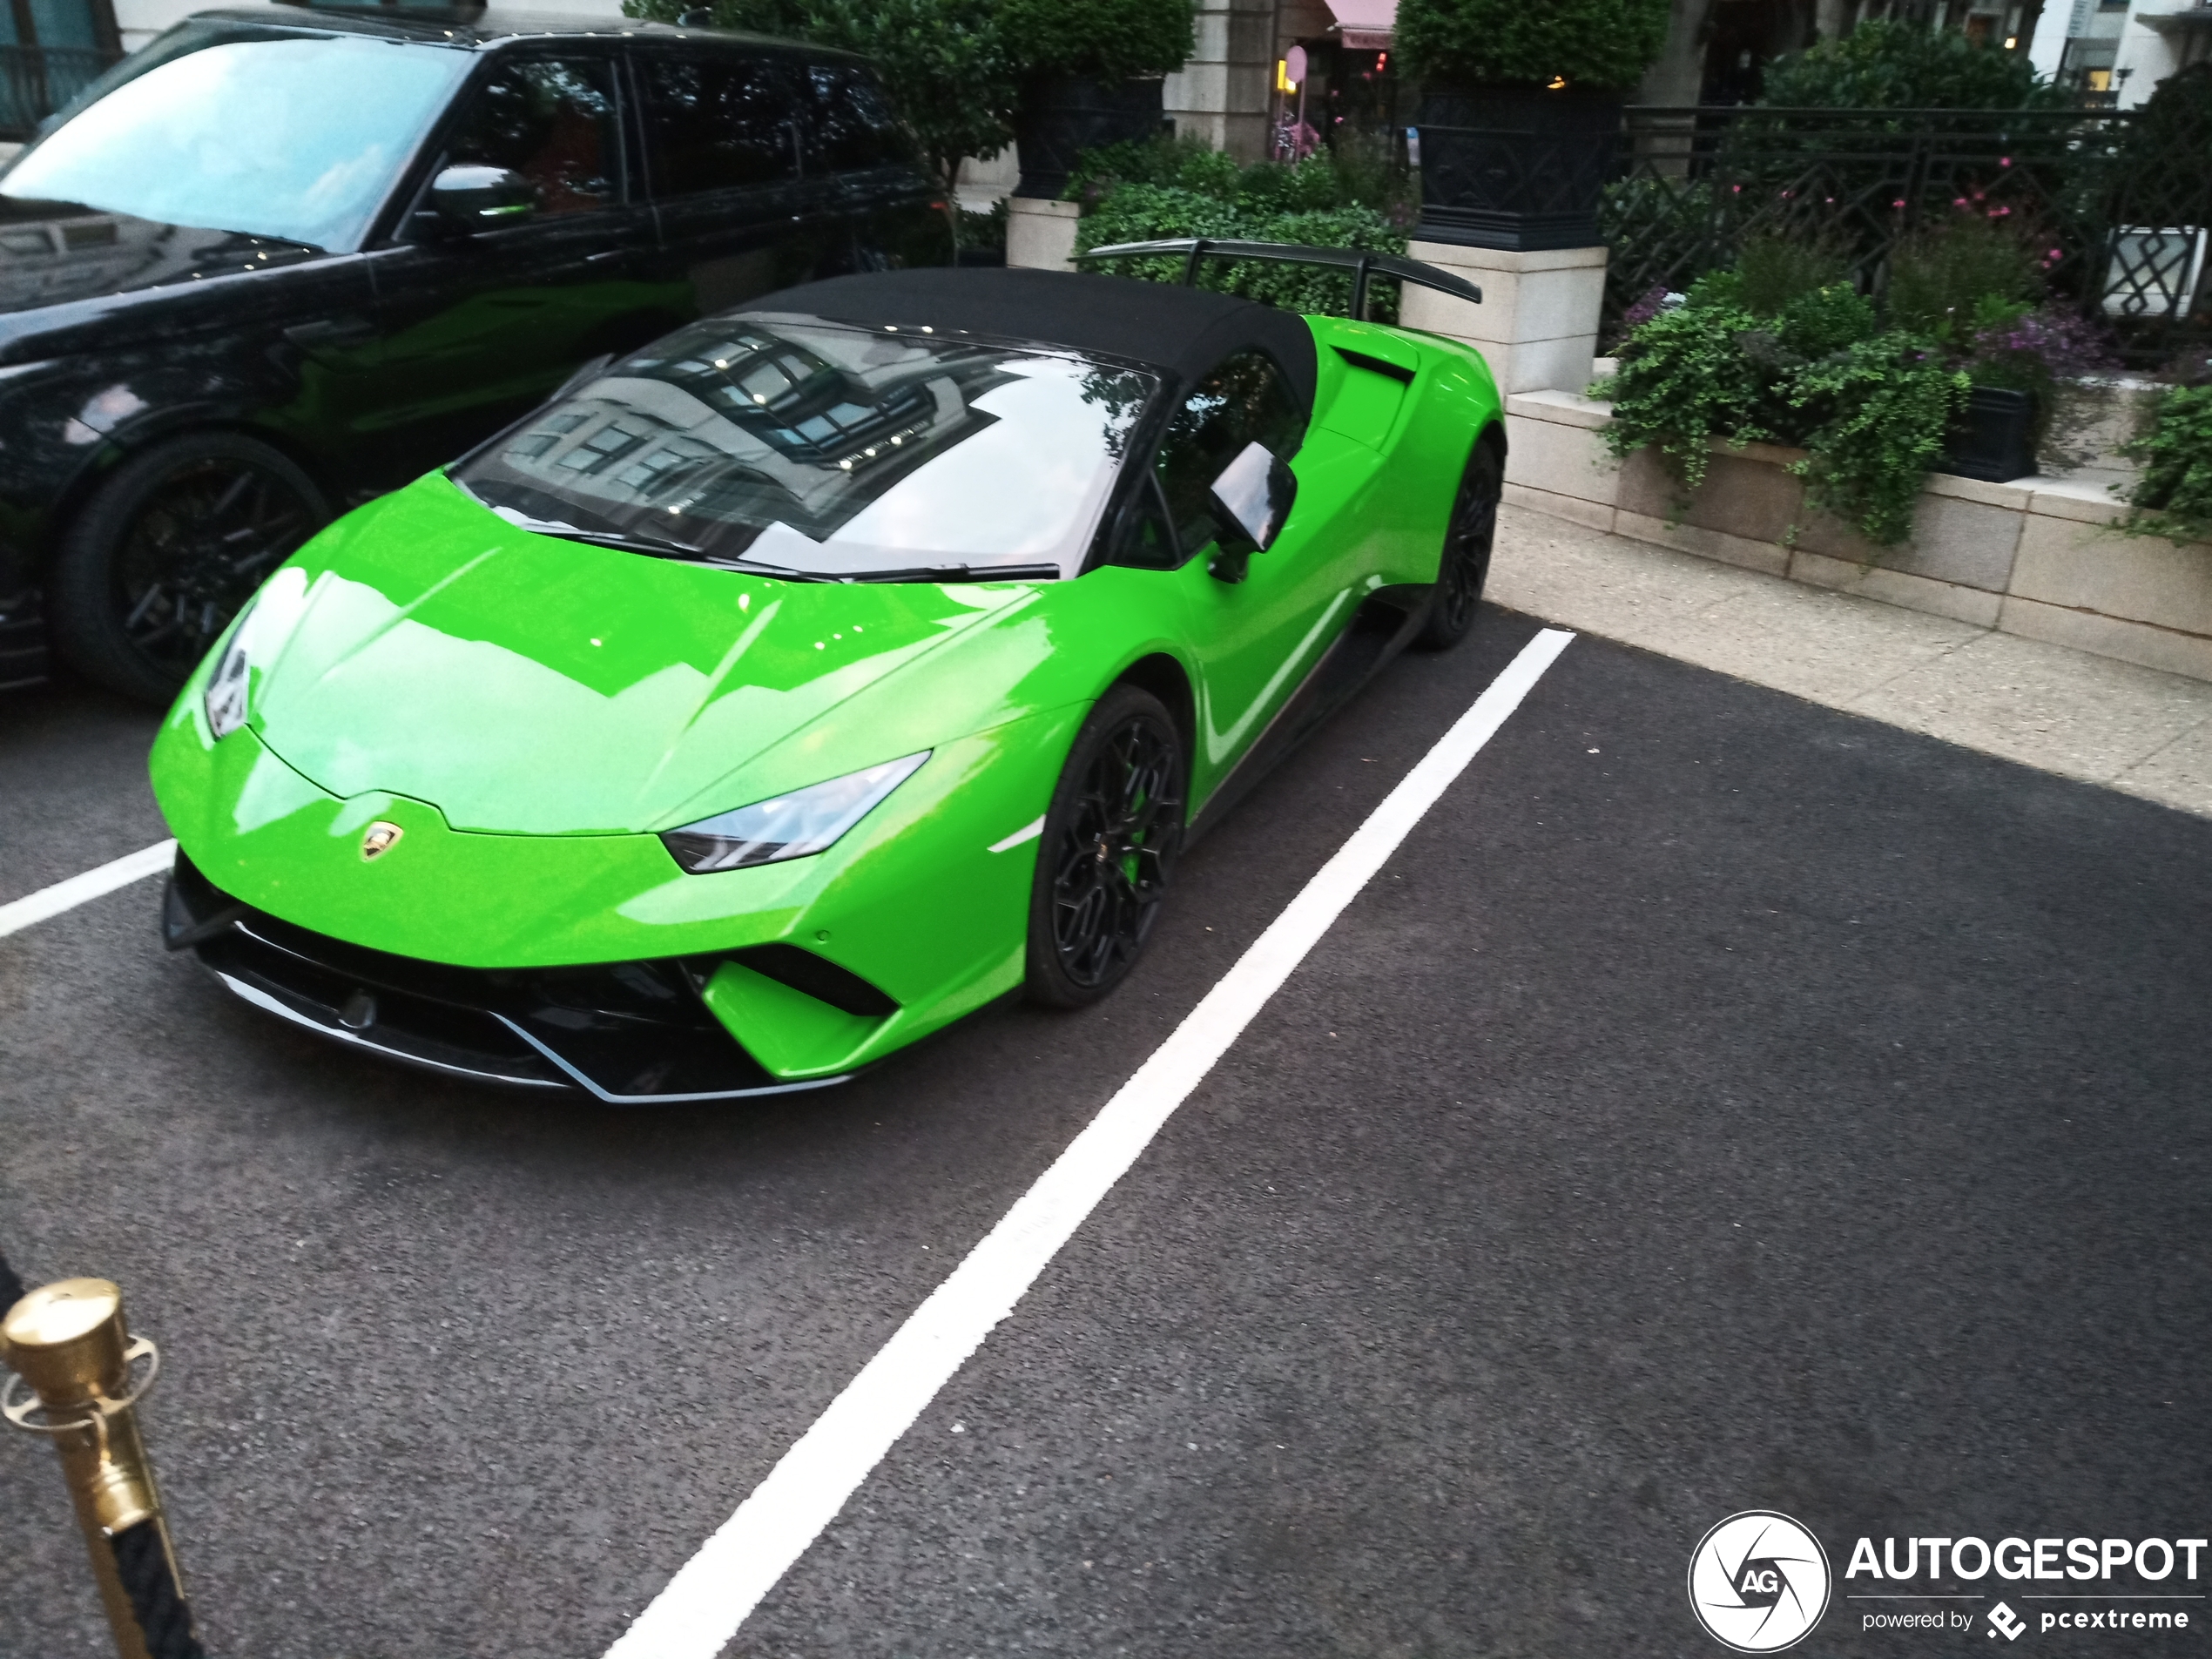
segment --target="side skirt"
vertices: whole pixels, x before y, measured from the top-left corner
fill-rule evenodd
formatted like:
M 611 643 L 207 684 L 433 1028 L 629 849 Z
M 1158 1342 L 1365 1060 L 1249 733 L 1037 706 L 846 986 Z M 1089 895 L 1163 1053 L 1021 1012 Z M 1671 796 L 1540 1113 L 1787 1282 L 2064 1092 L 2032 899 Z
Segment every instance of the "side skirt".
M 1211 831 L 1232 808 L 1324 722 L 1343 706 L 1410 643 L 1426 621 L 1434 590 L 1430 584 L 1404 584 L 1375 590 L 1355 610 L 1351 620 L 1195 818 L 1185 833 L 1186 847 Z

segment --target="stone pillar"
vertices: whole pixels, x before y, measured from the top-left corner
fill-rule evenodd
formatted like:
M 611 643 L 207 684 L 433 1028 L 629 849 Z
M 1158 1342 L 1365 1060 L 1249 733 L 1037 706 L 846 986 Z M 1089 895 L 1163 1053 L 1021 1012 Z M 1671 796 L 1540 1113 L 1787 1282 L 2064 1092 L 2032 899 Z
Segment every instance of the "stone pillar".
M 1007 266 L 1063 271 L 1076 270 L 1072 258 L 1082 206 L 1075 202 L 1015 195 L 1008 197 Z
M 1274 0 L 1197 0 L 1193 52 L 1181 70 L 1164 78 L 1163 106 L 1180 136 L 1195 137 L 1246 162 L 1265 156 L 1273 63 Z
M 1410 256 L 1466 279 L 1483 290 L 1483 304 L 1477 305 L 1411 283 L 1402 286 L 1401 321 L 1406 327 L 1447 335 L 1477 346 L 1488 363 L 1502 395 L 1548 388 L 1580 393 L 1591 379 L 1608 249 L 1598 246 L 1522 253 L 1417 240 L 1409 248 Z

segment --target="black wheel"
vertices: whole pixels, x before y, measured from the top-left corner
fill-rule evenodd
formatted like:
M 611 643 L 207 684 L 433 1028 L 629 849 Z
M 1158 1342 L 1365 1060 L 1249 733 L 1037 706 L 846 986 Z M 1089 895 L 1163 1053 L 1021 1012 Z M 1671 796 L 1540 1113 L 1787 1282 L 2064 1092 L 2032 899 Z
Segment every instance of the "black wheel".
M 205 432 L 166 439 L 125 462 L 98 487 L 64 536 L 50 585 L 50 618 L 57 645 L 70 664 L 87 677 L 123 693 L 151 701 L 167 701 L 265 577 L 330 517 L 327 503 L 311 477 L 281 453 L 248 436 Z
M 1493 443 L 1479 442 L 1465 471 L 1447 529 L 1438 579 L 1427 620 L 1413 642 L 1420 650 L 1440 651 L 1457 644 L 1474 623 L 1489 567 L 1503 482 L 1503 461 Z
M 1102 698 L 1077 736 L 1048 813 L 1040 845 L 1028 929 L 1027 990 L 1032 1001 L 1069 1009 L 1102 998 L 1124 977 L 1140 954 L 1155 921 L 1183 838 L 1187 767 L 1183 742 L 1170 714 L 1156 698 L 1133 686 L 1120 686 Z

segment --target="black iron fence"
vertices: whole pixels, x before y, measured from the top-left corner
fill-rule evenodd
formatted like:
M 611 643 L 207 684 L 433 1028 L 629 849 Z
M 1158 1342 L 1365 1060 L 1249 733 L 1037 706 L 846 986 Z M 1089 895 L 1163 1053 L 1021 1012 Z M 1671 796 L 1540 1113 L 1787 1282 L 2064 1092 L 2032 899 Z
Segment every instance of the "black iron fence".
M 22 142 L 35 135 L 38 124 L 64 106 L 122 55 L 94 48 L 77 48 L 0 45 L 0 140 Z
M 1682 290 L 1703 272 L 1731 265 L 1746 239 L 1767 233 L 1821 243 L 1848 261 L 1863 290 L 1878 294 L 1885 286 L 1891 254 L 1904 238 L 1945 215 L 1975 213 L 2013 227 L 2040 253 L 2053 295 L 2108 325 L 2130 363 L 2150 367 L 2212 336 L 2212 284 L 2204 267 L 2212 216 L 2212 136 L 2143 125 L 2135 111 L 2067 110 L 2030 111 L 1784 110 L 1636 106 L 1629 109 L 1601 217 L 1610 249 L 1603 332 L 1617 339 L 1622 314 L 1655 289 Z

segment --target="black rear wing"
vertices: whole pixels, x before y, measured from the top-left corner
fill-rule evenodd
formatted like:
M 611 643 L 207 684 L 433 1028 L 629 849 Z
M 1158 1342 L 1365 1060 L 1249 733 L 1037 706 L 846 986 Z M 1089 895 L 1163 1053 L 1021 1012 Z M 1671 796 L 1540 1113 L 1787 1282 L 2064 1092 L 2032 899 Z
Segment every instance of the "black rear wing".
M 1239 259 L 1348 269 L 1353 273 L 1350 312 L 1353 319 L 1365 321 L 1368 286 L 1372 276 L 1381 276 L 1420 285 L 1474 303 L 1482 302 L 1479 287 L 1425 263 L 1403 257 L 1356 249 L 1202 238 L 1163 239 L 1101 246 L 1076 255 L 1077 261 L 1177 254 L 1184 255 L 1184 286 L 1194 286 L 1201 260 L 1210 258 Z

